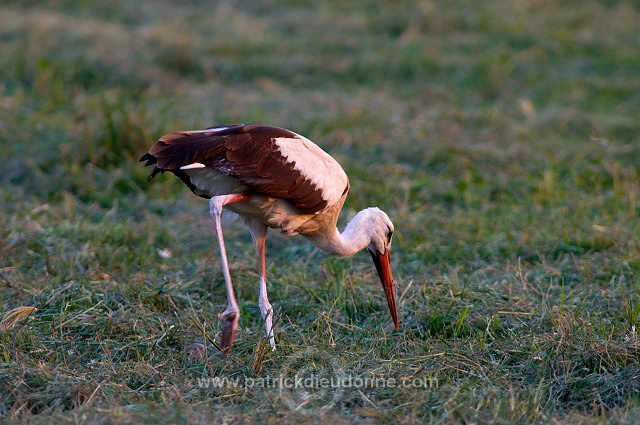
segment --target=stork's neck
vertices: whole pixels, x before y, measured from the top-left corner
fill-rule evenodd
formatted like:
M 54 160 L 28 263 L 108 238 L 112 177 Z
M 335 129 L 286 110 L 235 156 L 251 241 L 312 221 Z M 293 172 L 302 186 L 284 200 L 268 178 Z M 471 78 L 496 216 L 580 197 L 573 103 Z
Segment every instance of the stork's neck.
M 366 209 L 358 213 L 347 225 L 342 233 L 335 227 L 324 233 L 312 235 L 308 235 L 309 239 L 320 249 L 330 254 L 340 256 L 349 256 L 367 247 L 371 242 L 372 236 L 374 232 L 373 224 L 369 218 Z

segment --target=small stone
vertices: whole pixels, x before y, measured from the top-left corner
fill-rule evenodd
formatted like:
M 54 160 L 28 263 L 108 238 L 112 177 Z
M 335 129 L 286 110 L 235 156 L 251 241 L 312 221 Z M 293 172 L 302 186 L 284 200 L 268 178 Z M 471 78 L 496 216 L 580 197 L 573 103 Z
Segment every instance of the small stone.
M 186 345 L 185 344 L 185 349 L 188 355 L 188 360 L 191 361 L 199 360 L 204 358 L 207 352 L 206 346 L 202 343 L 191 343 Z

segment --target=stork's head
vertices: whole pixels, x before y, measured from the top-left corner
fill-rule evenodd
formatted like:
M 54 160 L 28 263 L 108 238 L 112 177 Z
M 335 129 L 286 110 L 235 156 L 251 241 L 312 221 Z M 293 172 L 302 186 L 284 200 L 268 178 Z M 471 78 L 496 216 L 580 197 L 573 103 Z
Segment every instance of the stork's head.
M 388 304 L 389 310 L 393 320 L 395 328 L 399 330 L 398 316 L 397 314 L 395 288 L 390 259 L 390 251 L 394 229 L 394 225 L 385 212 L 377 208 L 368 208 L 367 210 L 371 224 L 370 230 L 371 234 L 371 240 L 368 246 L 369 253 L 370 253 L 381 281 Z

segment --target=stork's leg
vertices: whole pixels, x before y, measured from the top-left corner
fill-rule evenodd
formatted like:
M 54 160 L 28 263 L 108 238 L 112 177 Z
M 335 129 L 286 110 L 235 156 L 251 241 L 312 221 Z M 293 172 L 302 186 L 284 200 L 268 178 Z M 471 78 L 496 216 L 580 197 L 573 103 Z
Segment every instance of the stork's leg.
M 272 321 L 273 317 L 273 310 L 267 296 L 266 277 L 266 239 L 267 227 L 258 222 L 251 222 L 250 227 L 258 258 L 258 268 L 260 280 L 259 306 L 265 325 L 266 336 L 272 349 L 275 350 L 275 341 Z
M 226 353 L 231 349 L 238 325 L 239 317 L 239 308 L 235 297 L 227 261 L 226 253 L 221 224 L 221 215 L 223 207 L 231 203 L 248 200 L 249 196 L 242 194 L 232 194 L 212 197 L 210 201 L 210 212 L 216 232 L 219 246 L 222 267 L 225 281 L 228 303 L 227 307 L 218 317 L 224 321 L 221 338 L 221 346 Z

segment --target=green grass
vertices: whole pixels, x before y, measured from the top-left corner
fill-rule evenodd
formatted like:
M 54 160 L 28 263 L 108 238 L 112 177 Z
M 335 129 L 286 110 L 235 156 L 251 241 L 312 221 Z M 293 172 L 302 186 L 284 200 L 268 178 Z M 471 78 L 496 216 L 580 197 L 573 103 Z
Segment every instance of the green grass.
M 100 5 L 68 0 L 3 2 L 0 18 L 0 321 L 0 419 L 16 422 L 275 423 L 633 423 L 640 413 L 640 31 L 638 2 L 578 1 L 326 2 L 175 2 L 111 1 Z M 393 254 L 402 330 L 393 332 L 380 285 L 366 254 L 339 260 L 314 251 L 309 242 L 272 233 L 268 241 L 269 298 L 278 312 L 276 353 L 265 350 L 257 301 L 258 283 L 250 235 L 237 223 L 226 223 L 225 233 L 242 319 L 233 353 L 224 357 L 212 345 L 220 330 L 217 315 L 225 306 L 224 285 L 206 204 L 171 176 L 160 176 L 150 183 L 137 159 L 160 135 L 175 129 L 194 129 L 231 122 L 260 122 L 287 127 L 313 139 L 337 158 L 350 176 L 352 188 L 341 223 L 371 204 L 386 210 L 396 225 Z M 351 387 L 329 390 L 242 387 L 246 382 L 290 377 L 301 369 L 306 374 L 428 382 L 428 387 Z M 212 377 L 240 380 L 240 387 L 200 388 L 197 382 Z

